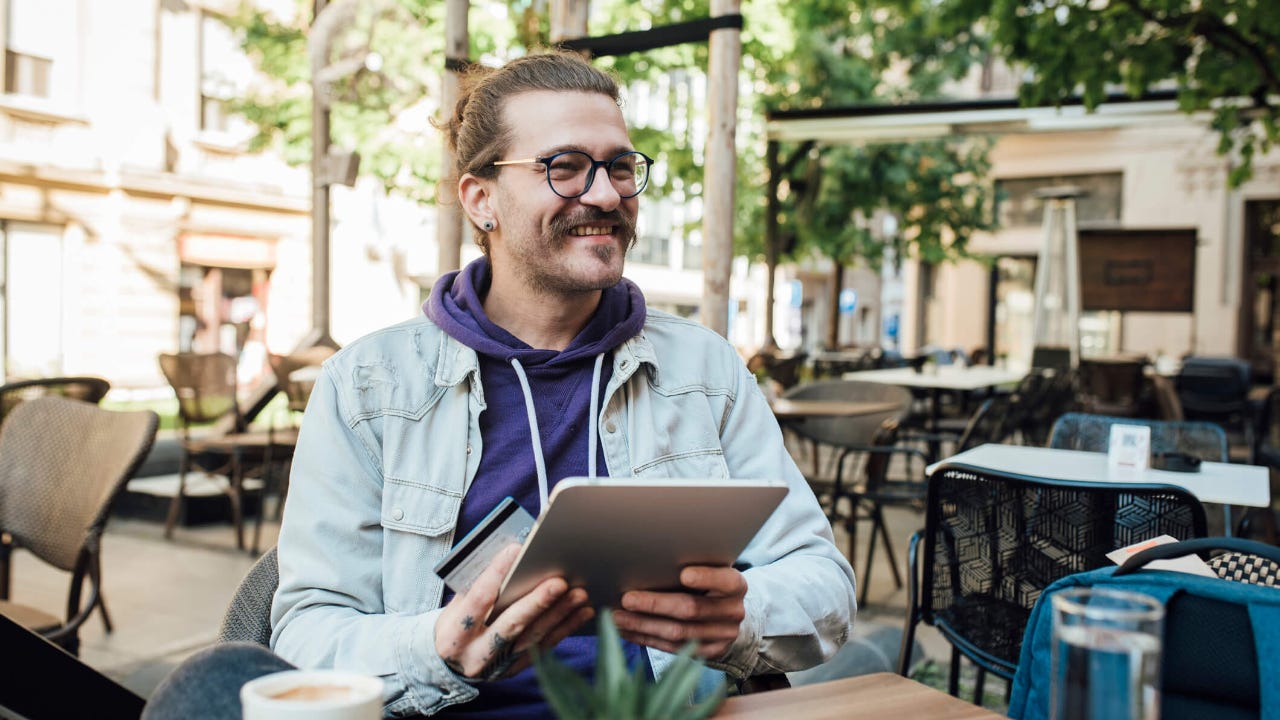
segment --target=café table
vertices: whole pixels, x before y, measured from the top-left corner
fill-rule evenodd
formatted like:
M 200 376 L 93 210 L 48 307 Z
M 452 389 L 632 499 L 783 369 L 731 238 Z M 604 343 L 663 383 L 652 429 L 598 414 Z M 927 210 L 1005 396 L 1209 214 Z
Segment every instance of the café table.
M 717 720 L 836 720 L 883 720 L 887 718 L 901 718 L 905 720 L 983 720 L 1004 717 L 996 713 L 894 673 L 877 673 L 785 689 L 740 696 L 728 699 L 711 717 Z
M 880 369 L 849 372 L 842 375 L 842 379 L 895 385 L 916 389 L 928 390 L 930 394 L 930 429 L 936 429 L 939 410 L 938 393 L 943 390 L 967 392 L 988 388 L 1016 384 L 1026 376 L 1026 371 L 985 365 L 968 366 L 956 365 L 935 366 L 917 371 L 910 367 Z
M 1202 462 L 1198 472 L 1177 472 L 1151 468 L 1131 469 L 1110 467 L 1107 453 L 1028 446 L 985 444 L 945 459 L 926 468 L 926 474 L 932 474 L 942 463 L 962 464 L 981 469 L 1082 482 L 1131 483 L 1155 483 L 1172 485 L 1185 489 L 1203 502 L 1254 507 L 1269 507 L 1271 499 L 1269 473 L 1266 467 L 1230 463 Z

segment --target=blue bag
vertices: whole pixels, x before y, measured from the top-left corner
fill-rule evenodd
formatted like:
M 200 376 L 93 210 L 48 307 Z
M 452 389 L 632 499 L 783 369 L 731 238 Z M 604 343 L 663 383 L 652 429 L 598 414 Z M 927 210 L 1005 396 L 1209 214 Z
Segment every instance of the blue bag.
M 1041 720 L 1049 717 L 1053 612 L 1049 598 L 1054 592 L 1073 587 L 1105 587 L 1148 594 L 1166 604 L 1161 675 L 1162 692 L 1161 717 L 1165 720 L 1234 720 L 1238 718 L 1280 719 L 1280 588 L 1164 570 L 1137 571 L 1149 561 L 1220 549 L 1254 555 L 1280 564 L 1280 548 L 1237 538 L 1205 538 L 1161 545 L 1136 554 L 1120 567 L 1085 572 L 1065 577 L 1049 586 L 1038 599 L 1028 622 L 1011 694 L 1008 717 L 1026 720 Z

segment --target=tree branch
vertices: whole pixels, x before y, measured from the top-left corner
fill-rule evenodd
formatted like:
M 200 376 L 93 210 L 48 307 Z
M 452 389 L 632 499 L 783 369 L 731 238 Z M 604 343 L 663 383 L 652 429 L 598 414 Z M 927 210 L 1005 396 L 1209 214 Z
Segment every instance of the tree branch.
M 1184 30 L 1200 37 L 1213 46 L 1252 62 L 1262 74 L 1264 81 L 1263 87 L 1255 89 L 1247 93 L 1257 104 L 1260 97 L 1262 106 L 1271 107 L 1267 97 L 1270 93 L 1280 93 L 1280 75 L 1270 63 L 1266 53 L 1259 44 L 1242 35 L 1237 29 L 1223 22 L 1221 18 L 1203 10 L 1196 10 L 1188 14 L 1159 16 L 1142 5 L 1140 0 L 1121 0 L 1125 6 L 1144 19 L 1168 30 Z

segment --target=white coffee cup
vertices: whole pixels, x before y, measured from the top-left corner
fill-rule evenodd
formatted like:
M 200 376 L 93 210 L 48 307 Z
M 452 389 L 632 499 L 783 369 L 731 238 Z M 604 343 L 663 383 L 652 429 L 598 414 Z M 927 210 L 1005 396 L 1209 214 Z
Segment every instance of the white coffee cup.
M 240 692 L 244 720 L 381 720 L 383 683 L 379 678 L 355 673 L 333 670 L 291 670 L 266 675 L 245 683 Z

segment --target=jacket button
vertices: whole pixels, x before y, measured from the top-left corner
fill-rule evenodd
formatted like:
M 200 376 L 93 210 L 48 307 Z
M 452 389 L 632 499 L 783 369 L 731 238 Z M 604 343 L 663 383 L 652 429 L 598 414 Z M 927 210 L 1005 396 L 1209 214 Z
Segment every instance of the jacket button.
M 607 423 L 605 428 L 608 433 L 612 433 L 616 432 L 617 428 L 614 422 L 611 421 Z
M 392 516 L 394 520 L 399 521 L 404 518 L 404 511 L 400 508 L 395 508 L 392 512 Z
M 472 447 L 469 443 L 466 447 L 466 453 L 468 456 L 472 454 Z
M 623 360 L 620 364 L 620 368 L 624 370 L 626 370 L 629 366 L 629 360 Z

